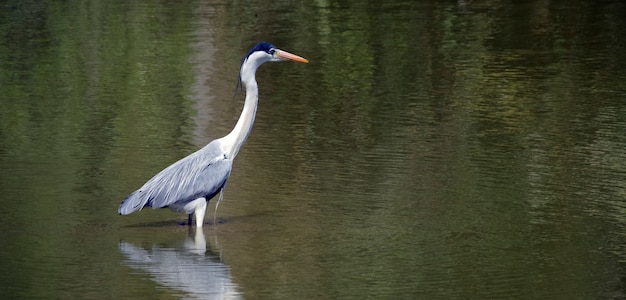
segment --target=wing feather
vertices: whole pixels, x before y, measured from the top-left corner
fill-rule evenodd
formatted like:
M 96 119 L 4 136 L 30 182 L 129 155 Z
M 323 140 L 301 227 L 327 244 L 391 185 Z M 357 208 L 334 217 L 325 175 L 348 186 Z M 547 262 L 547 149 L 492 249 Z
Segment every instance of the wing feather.
M 120 214 L 125 215 L 142 209 L 147 206 L 158 208 L 166 207 L 174 204 L 185 203 L 201 197 L 211 198 L 224 186 L 230 174 L 232 166 L 232 160 L 216 144 L 212 143 L 204 148 L 180 160 L 166 168 L 149 180 L 139 189 L 130 194 L 121 204 L 118 210 Z

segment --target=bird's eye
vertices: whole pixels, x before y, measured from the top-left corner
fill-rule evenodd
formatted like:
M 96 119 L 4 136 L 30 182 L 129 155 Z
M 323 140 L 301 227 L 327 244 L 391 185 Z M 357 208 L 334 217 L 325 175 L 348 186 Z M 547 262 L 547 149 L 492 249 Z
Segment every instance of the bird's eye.
M 276 51 L 275 48 L 271 48 L 268 50 L 268 54 L 274 55 L 275 51 Z

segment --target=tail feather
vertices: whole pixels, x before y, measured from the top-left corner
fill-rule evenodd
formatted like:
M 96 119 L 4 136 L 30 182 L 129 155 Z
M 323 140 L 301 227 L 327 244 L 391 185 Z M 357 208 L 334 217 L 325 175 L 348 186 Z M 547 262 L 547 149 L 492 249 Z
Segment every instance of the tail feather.
M 149 199 L 148 195 L 141 190 L 137 190 L 129 195 L 125 200 L 123 200 L 119 207 L 118 212 L 121 215 L 127 215 L 140 210 L 147 206 L 150 206 Z

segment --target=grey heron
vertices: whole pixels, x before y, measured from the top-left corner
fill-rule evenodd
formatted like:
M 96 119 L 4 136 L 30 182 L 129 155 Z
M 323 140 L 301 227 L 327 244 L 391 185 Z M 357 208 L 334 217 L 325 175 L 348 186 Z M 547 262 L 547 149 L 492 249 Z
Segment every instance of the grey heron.
M 118 211 L 120 215 L 126 215 L 147 207 L 158 208 L 168 208 L 177 212 L 184 212 L 188 214 L 188 225 L 192 225 L 192 219 L 195 215 L 197 228 L 203 226 L 207 202 L 219 193 L 219 197 L 216 204 L 216 210 L 223 197 L 224 188 L 232 169 L 233 160 L 246 140 L 252 128 L 258 104 L 258 88 L 255 76 L 257 68 L 265 62 L 292 61 L 307 63 L 307 59 L 279 49 L 267 42 L 262 42 L 257 44 L 247 53 L 242 62 L 239 75 L 239 81 L 245 89 L 245 100 L 243 109 L 234 129 L 224 137 L 212 141 L 199 150 L 165 168 L 145 183 L 142 187 L 128 195 L 120 205 Z

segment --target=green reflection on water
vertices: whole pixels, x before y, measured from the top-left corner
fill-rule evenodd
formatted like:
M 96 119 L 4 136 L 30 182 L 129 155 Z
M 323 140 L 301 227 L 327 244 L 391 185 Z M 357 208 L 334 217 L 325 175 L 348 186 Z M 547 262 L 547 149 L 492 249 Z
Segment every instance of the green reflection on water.
M 5 297 L 64 297 L 71 294 L 85 297 L 125 295 L 127 289 L 117 287 L 116 272 L 111 272 L 111 266 L 117 266 L 116 235 L 111 236 L 111 228 L 119 222 L 115 210 L 120 198 L 141 180 L 162 166 L 164 160 L 171 160 L 188 151 L 191 109 L 187 98 L 192 77 L 189 71 L 189 6 L 164 6 L 153 4 L 141 6 L 128 6 L 124 3 L 84 2 L 75 3 L 20 3 L 3 10 L 1 30 L 5 39 L 0 49 L 2 95 L 0 95 L 2 172 L 2 210 L 4 241 L 9 246 L 2 254 L 2 265 L 8 270 L 2 277 Z
M 194 150 L 194 99 L 217 98 L 208 105 L 214 119 L 207 131 L 222 133 L 233 125 L 241 102 L 229 100 L 234 85 L 212 83 L 234 81 L 241 54 L 260 39 L 311 59 L 310 65 L 271 65 L 258 70 L 261 100 L 255 128 L 237 160 L 221 211 L 227 222 L 214 228 L 224 261 L 245 298 L 473 297 L 478 298 L 607 298 L 624 296 L 624 227 L 626 106 L 623 101 L 625 87 L 622 4 L 506 3 L 433 2 L 360 3 L 323 1 L 297 4 L 287 1 L 248 3 L 129 3 L 88 1 L 75 3 L 21 3 L 0 11 L 0 82 L 0 144 L 2 237 L 7 245 L 0 254 L 4 271 L 0 278 L 3 297 L 179 297 L 177 293 L 147 273 L 135 273 L 120 264 L 119 239 L 129 236 L 142 241 L 182 240 L 187 233 L 174 225 L 179 217 L 168 211 L 147 211 L 122 218 L 115 214 L 120 200 L 160 169 Z M 209 83 L 197 83 L 193 58 L 202 41 L 217 48 Z M 193 83 L 212 87 L 210 95 L 190 96 Z M 214 41 L 203 41 L 202 31 L 215 31 Z M 137 245 L 147 250 L 160 247 Z

